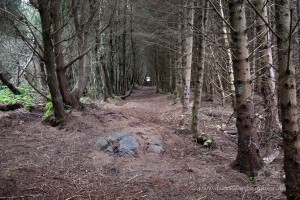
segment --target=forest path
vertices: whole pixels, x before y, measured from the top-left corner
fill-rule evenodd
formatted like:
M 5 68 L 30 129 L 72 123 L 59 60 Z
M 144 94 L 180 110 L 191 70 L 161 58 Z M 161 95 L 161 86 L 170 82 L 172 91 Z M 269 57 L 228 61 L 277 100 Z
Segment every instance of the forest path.
M 180 103 L 176 103 L 174 99 L 169 96 L 161 94 L 157 94 L 155 87 L 140 87 L 139 89 L 134 91 L 130 97 L 123 101 L 116 103 L 116 107 L 112 106 L 111 109 L 115 109 L 120 111 L 127 115 L 134 117 L 141 120 L 145 123 L 151 123 L 160 124 L 164 126 L 162 127 L 169 126 L 174 126 L 176 122 L 176 118 L 179 116 L 181 107 Z
M 216 143 L 216 149 L 205 149 L 195 143 L 188 135 L 176 134 L 176 119 L 180 115 L 181 107 L 170 95 L 156 94 L 154 87 L 142 87 L 134 91 L 131 96 L 125 100 L 112 100 L 99 106 L 89 104 L 83 112 L 72 111 L 65 123 L 58 127 L 52 127 L 41 123 L 42 112 L 30 112 L 21 109 L 16 111 L 1 113 L 0 128 L 0 197 L 14 197 L 14 199 L 130 199 L 192 199 L 218 199 L 267 199 L 271 196 L 282 199 L 282 194 L 278 188 L 283 185 L 279 180 L 280 173 L 272 173 L 281 169 L 281 165 L 275 165 L 276 170 L 270 171 L 268 177 L 262 175 L 257 178 L 255 184 L 249 182 L 247 176 L 231 169 L 228 165 L 235 159 L 237 138 L 218 133 L 212 118 L 205 115 L 207 119 L 203 124 L 206 132 L 210 134 Z M 94 145 L 100 137 L 104 137 L 116 132 L 131 132 L 136 133 L 140 144 L 136 151 L 136 155 L 132 157 L 125 157 L 115 154 L 97 150 Z M 164 152 L 160 153 L 154 153 L 148 150 L 148 138 L 161 139 Z M 223 189 L 235 185 L 241 187 L 265 186 L 267 182 L 277 190 L 261 190 Z M 217 105 L 204 102 L 202 112 L 214 108 L 214 116 L 219 117 L 220 110 Z

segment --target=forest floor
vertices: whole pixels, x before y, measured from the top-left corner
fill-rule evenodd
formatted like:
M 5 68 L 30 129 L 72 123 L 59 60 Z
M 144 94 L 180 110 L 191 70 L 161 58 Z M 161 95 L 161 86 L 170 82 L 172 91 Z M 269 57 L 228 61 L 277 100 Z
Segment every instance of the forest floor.
M 201 112 L 201 124 L 203 131 L 213 139 L 214 144 L 213 148 L 205 148 L 195 142 L 191 136 L 176 131 L 181 107 L 171 95 L 161 94 L 156 94 L 153 87 L 142 87 L 133 91 L 132 95 L 125 100 L 111 100 L 107 103 L 86 105 L 82 112 L 72 111 L 66 121 L 58 127 L 52 127 L 42 122 L 43 113 L 39 111 L 29 112 L 23 109 L 0 113 L 0 199 L 87 199 L 169 199 L 188 200 L 205 199 L 210 200 L 245 199 L 286 199 L 282 193 L 284 189 L 282 166 L 282 154 L 270 164 L 265 166 L 254 180 L 250 180 L 247 176 L 232 169 L 230 165 L 235 159 L 237 151 L 237 136 L 224 133 L 218 130 L 217 125 L 228 121 L 233 113 L 229 105 L 224 107 L 215 102 L 203 102 Z M 134 157 L 124 157 L 117 154 L 100 151 L 94 147 L 99 137 L 118 132 L 129 132 L 138 133 L 140 146 L 136 150 Z M 146 138 L 156 137 L 162 141 L 163 153 L 154 153 L 147 150 Z M 232 120 L 228 126 L 234 128 L 234 124 Z

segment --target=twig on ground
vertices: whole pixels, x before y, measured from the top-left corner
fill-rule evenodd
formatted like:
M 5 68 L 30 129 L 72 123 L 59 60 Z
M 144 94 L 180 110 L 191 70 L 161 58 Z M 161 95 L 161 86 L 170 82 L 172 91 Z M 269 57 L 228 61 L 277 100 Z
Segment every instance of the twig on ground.
M 75 198 L 76 197 L 81 197 L 83 195 L 75 195 L 71 197 L 70 197 L 64 200 L 70 200 Z
M 0 197 L 0 199 L 21 199 L 22 197 L 22 199 L 28 196 L 13 196 L 11 197 Z M 32 196 L 31 195 L 31 197 L 32 197 Z
M 142 174 L 136 174 L 136 175 L 125 181 L 124 183 L 126 183 L 140 176 L 142 176 Z

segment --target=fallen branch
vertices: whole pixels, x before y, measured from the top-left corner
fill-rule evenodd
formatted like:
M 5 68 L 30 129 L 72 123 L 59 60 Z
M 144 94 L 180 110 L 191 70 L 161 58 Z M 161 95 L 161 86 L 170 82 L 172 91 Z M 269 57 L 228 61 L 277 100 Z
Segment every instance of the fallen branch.
M 5 85 L 16 95 L 20 95 L 21 93 L 17 88 L 12 85 L 14 84 L 12 84 L 6 79 L 2 73 L 1 71 L 0 73 L 0 79 L 4 85 Z
M 125 181 L 124 183 L 126 183 L 138 177 L 144 175 L 142 174 L 136 174 L 136 175 Z
M 22 199 L 26 197 L 24 196 L 14 196 L 12 197 L 0 197 L 0 199 L 6 199 L 4 200 L 11 199 Z
M 10 111 L 18 109 L 24 107 L 21 103 L 11 103 L 9 104 L 0 104 L 0 111 Z

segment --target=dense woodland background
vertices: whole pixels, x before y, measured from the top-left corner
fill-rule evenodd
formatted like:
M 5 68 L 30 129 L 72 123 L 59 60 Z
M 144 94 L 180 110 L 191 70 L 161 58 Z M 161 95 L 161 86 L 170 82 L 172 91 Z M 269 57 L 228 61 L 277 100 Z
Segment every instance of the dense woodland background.
M 177 118 L 185 125 L 184 130 L 196 135 L 200 132 L 199 127 L 201 100 L 215 101 L 223 105 L 232 104 L 238 133 L 238 156 L 233 166 L 252 177 L 261 169 L 263 162 L 259 152 L 257 131 L 262 132 L 266 140 L 276 137 L 282 136 L 285 156 L 284 167 L 286 174 L 287 199 L 300 199 L 300 154 L 297 100 L 299 96 L 300 44 L 299 22 L 300 18 L 300 2 L 296 0 L 153 0 L 74 0 L 70 1 L 58 0 L 1 0 L 0 5 L 0 71 L 2 82 L 7 81 L 22 91 L 32 87 L 43 98 L 36 98 L 32 104 L 46 101 L 50 102 L 53 116 L 52 120 L 54 124 L 60 123 L 66 115 L 65 109 L 71 108 L 83 109 L 82 96 L 105 101 L 110 98 L 126 98 L 137 85 L 147 85 L 156 86 L 157 93 L 173 93 L 182 105 L 182 115 Z M 264 125 L 257 130 L 256 119 L 263 119 Z M 150 77 L 151 82 L 146 82 L 146 77 Z

